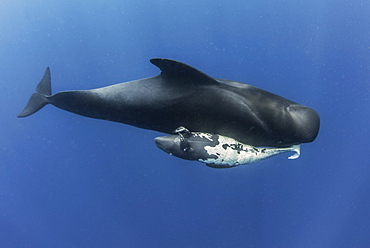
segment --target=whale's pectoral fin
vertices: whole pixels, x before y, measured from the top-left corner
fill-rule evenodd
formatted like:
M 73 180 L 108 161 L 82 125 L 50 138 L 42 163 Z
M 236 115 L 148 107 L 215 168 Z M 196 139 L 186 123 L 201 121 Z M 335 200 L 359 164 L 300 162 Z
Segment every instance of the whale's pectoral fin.
M 19 117 L 25 117 L 31 115 L 39 110 L 47 104 L 50 103 L 47 97 L 51 95 L 51 87 L 50 70 L 48 66 L 42 79 L 39 83 L 36 88 L 36 92 L 32 94 L 26 106 L 18 116 Z
M 206 85 L 219 84 L 218 81 L 204 73 L 186 64 L 176 61 L 167 59 L 159 58 L 155 58 L 150 60 L 150 62 L 162 70 L 161 75 L 165 78 L 170 80 L 171 84 L 180 83 L 178 84 L 184 83 L 196 85 Z

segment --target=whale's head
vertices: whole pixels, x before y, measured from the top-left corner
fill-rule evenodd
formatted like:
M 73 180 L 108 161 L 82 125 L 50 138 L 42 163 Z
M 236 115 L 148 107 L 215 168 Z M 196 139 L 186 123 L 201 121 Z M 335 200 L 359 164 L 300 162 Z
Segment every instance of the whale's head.
M 287 109 L 288 113 L 289 113 L 293 120 L 293 124 L 291 126 L 294 131 L 294 136 L 293 138 L 301 143 L 307 143 L 311 142 L 315 140 L 318 134 L 320 126 L 320 117 L 316 111 L 308 107 L 301 105 L 290 105 Z

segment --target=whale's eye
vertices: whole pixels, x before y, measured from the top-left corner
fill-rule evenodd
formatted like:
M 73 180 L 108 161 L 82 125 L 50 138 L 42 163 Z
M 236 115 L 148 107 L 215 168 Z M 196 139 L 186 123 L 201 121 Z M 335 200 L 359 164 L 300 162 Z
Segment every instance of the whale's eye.
M 180 137 L 180 147 L 183 152 L 186 152 L 190 150 L 190 144 L 187 139 L 185 139 L 181 134 Z

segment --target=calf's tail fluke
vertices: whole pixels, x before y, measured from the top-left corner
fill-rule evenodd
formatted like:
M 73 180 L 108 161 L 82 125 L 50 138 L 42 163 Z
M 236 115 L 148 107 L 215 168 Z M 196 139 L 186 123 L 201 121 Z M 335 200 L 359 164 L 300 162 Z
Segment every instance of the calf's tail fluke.
M 291 150 L 292 151 L 296 153 L 287 158 L 290 159 L 297 159 L 300 155 L 300 143 L 299 145 L 295 145 L 290 148 Z
M 48 66 L 43 77 L 39 83 L 36 88 L 36 92 L 32 94 L 27 104 L 20 114 L 18 114 L 18 117 L 26 117 L 30 115 L 31 115 L 39 110 L 47 104 L 50 103 L 48 98 L 46 97 L 51 96 L 51 87 L 50 70 Z

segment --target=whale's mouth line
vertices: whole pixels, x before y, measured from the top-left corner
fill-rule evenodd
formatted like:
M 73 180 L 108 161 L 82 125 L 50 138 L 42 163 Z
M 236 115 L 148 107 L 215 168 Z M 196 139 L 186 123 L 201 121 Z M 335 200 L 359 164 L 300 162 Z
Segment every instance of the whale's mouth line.
M 157 147 L 165 152 L 170 154 L 170 152 L 166 149 L 164 144 L 163 143 L 160 139 L 160 137 L 156 137 L 154 140 Z

